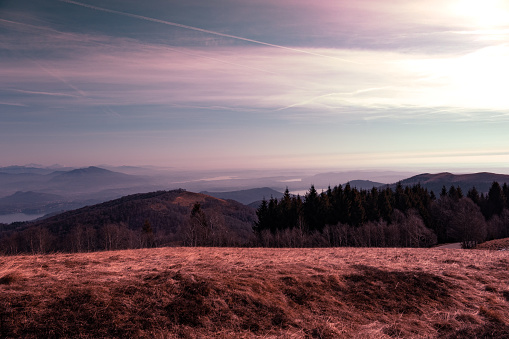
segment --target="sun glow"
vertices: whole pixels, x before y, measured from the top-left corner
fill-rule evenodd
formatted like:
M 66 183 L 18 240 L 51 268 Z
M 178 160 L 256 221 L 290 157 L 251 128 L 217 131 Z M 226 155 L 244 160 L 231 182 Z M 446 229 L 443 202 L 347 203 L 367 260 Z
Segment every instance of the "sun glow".
M 481 1 L 477 0 L 461 0 L 454 3 L 451 10 L 457 15 L 463 17 L 468 20 L 473 24 L 479 27 L 492 27 L 509 25 L 509 7 L 506 1 L 498 0 L 485 0 Z

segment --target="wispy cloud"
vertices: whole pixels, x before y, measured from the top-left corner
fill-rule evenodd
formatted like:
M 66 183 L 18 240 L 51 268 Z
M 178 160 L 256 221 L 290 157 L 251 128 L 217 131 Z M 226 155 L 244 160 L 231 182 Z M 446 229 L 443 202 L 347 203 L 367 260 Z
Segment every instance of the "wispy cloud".
M 68 0 L 59 0 L 59 1 L 84 7 L 100 11 L 122 15 L 138 19 L 150 21 L 162 24 L 186 29 L 233 39 L 266 46 L 277 48 L 299 53 L 307 54 L 320 57 L 333 59 L 344 62 L 353 63 L 357 63 L 354 61 L 345 59 L 341 59 L 333 56 L 321 54 L 312 51 L 295 48 L 261 41 L 238 36 L 214 31 L 173 22 L 140 15 L 130 13 L 121 11 L 113 10 L 102 7 L 95 6 L 79 2 Z
M 25 107 L 26 105 L 22 103 L 8 102 L 0 101 L 0 105 L 11 106 Z
M 323 61 L 312 55 L 294 55 L 290 51 L 276 50 L 265 47 L 223 47 L 206 49 L 178 48 L 112 38 L 108 47 L 99 46 L 83 49 L 79 57 L 73 54 L 55 61 L 34 61 L 29 69 L 26 62 L 8 61 L 9 68 L 1 70 L 4 88 L 16 88 L 19 94 L 53 96 L 62 104 L 60 97 L 67 97 L 67 104 L 82 106 L 163 105 L 182 107 L 207 108 L 211 110 L 278 112 L 285 118 L 301 114 L 296 109 L 313 109 L 315 119 L 317 114 L 332 115 L 345 115 L 353 107 L 363 108 L 365 112 L 381 112 L 383 118 L 391 110 L 406 119 L 414 113 L 412 107 L 426 108 L 431 111 L 447 109 L 449 115 L 464 119 L 458 112 L 476 110 L 494 110 L 499 112 L 509 110 L 509 100 L 502 92 L 509 77 L 509 71 L 505 61 L 509 56 L 509 50 L 505 46 L 459 57 L 429 58 L 425 56 L 372 51 L 324 50 L 323 53 L 336 54 L 359 60 L 361 64 L 353 65 Z M 369 119 L 374 119 L 377 115 L 369 114 Z M 78 41 L 75 50 L 82 48 Z
M 220 4 L 201 0 L 175 1 L 151 0 L 147 3 L 131 0 L 111 2 L 97 7 L 90 1 L 59 0 L 24 9 L 18 2 L 9 2 L 17 10 L 0 12 L 0 46 L 3 51 L 0 72 L 0 138 L 18 141 L 15 152 L 36 154 L 28 144 L 29 139 L 41 149 L 51 140 L 71 148 L 65 141 L 77 137 L 73 144 L 77 149 L 99 149 L 101 144 L 142 156 L 177 158 L 181 161 L 206 161 L 217 164 L 233 161 L 270 166 L 276 162 L 303 166 L 309 163 L 332 164 L 390 164 L 446 162 L 449 155 L 459 154 L 457 161 L 471 162 L 483 159 L 493 163 L 508 156 L 496 150 L 509 147 L 506 134 L 509 117 L 509 98 L 505 93 L 509 85 L 509 23 L 504 21 L 509 6 L 497 1 L 485 1 L 482 8 L 473 1 L 431 0 L 427 1 L 327 0 L 311 3 L 305 0 L 255 1 L 222 0 Z M 500 13 L 492 23 L 485 19 L 489 13 Z M 455 8 L 460 2 L 470 8 Z M 62 154 L 70 154 L 61 146 Z
M 74 94 L 64 93 L 49 92 L 39 91 L 34 91 L 18 89 L 7 89 L 7 91 L 15 92 L 16 93 L 31 94 L 47 96 L 66 97 L 76 97 L 78 96 Z

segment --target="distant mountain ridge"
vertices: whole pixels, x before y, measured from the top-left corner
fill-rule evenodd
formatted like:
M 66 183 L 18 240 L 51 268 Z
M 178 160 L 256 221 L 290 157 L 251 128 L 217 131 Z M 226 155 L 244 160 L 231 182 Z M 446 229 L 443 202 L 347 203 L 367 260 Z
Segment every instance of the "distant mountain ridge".
M 180 170 L 166 173 L 161 169 L 154 170 L 147 167 L 122 166 L 105 168 L 97 166 L 92 166 L 81 168 L 72 168 L 59 166 L 45 167 L 37 165 L 0 167 L 0 198 L 7 198 L 0 202 L 0 214 L 18 213 L 16 211 L 30 211 L 38 214 L 51 213 L 94 204 L 131 194 L 183 187 L 188 190 L 202 192 L 223 199 L 230 199 L 256 208 L 264 197 L 268 201 L 271 197 L 281 199 L 285 187 L 296 194 L 304 195 L 313 184 L 318 191 L 340 184 L 350 183 L 352 187 L 369 190 L 373 187 L 395 187 L 398 181 L 404 186 L 419 184 L 438 195 L 444 185 L 448 190 L 451 185 L 460 186 L 465 193 L 474 186 L 480 192 L 487 192 L 494 180 L 502 184 L 509 181 L 509 175 L 484 172 L 467 174 L 454 174 L 446 172 L 432 174 L 426 173 L 405 177 L 406 172 L 374 171 L 357 171 L 320 173 L 313 175 L 293 171 L 286 173 L 280 171 L 269 176 L 264 171 L 255 177 L 253 173 L 233 172 L 191 172 Z M 27 195 L 25 200 L 12 196 L 17 192 L 29 192 L 58 195 L 64 199 L 56 203 L 49 199 Z
M 43 174 L 48 174 L 54 171 L 54 170 L 46 168 L 35 167 L 21 166 L 9 166 L 7 167 L 0 167 L 0 173 L 11 174 L 40 174 L 45 175 Z
M 50 179 L 48 183 L 60 185 L 66 185 L 66 187 L 75 188 L 79 188 L 87 190 L 94 185 L 123 185 L 128 183 L 142 181 L 140 177 L 112 171 L 92 166 L 86 168 L 74 169 L 74 170 L 62 172 Z
M 335 172 L 321 173 L 308 177 L 302 179 L 302 182 L 312 183 L 316 187 L 321 187 L 334 186 L 343 183 L 352 182 L 357 181 L 355 182 L 371 181 L 377 183 L 381 183 L 381 185 L 393 183 L 406 178 L 416 173 L 406 172 L 382 171 L 347 171 L 345 172 Z
M 224 192 L 212 192 L 204 191 L 200 192 L 200 193 L 212 196 L 217 198 L 234 200 L 239 202 L 245 205 L 249 205 L 254 202 L 260 201 L 264 199 L 269 200 L 271 197 L 279 199 L 283 197 L 283 193 L 267 187 L 258 188 L 243 190 Z
M 352 187 L 359 189 L 365 190 L 369 190 L 373 188 L 374 187 L 384 187 L 388 185 L 386 184 L 372 181 L 368 180 L 353 180 L 348 182 L 348 184 Z
M 509 183 L 509 175 L 483 172 L 468 174 L 454 174 L 447 172 L 444 172 L 435 174 L 426 173 L 417 175 L 401 181 L 402 186 L 412 186 L 418 184 L 439 195 L 444 185 L 448 190 L 452 185 L 461 188 L 464 194 L 473 187 L 475 187 L 479 193 L 487 193 L 490 187 L 494 181 L 498 182 L 501 186 L 505 183 Z M 390 186 L 395 187 L 396 183 Z
M 133 183 L 142 183 L 146 180 L 143 177 L 116 172 L 92 166 L 85 168 L 66 170 L 53 170 L 34 168 L 29 168 L 18 166 L 12 166 L 14 167 L 0 168 L 0 192 L 7 192 L 7 194 L 11 194 L 17 191 L 37 191 L 47 193 L 64 194 L 72 190 L 76 193 L 77 188 L 81 189 L 86 192 L 103 190 L 107 188 L 129 185 L 133 186 Z
M 134 193 L 154 190 L 153 184 L 145 177 L 134 175 L 130 175 L 93 166 L 77 169 L 61 168 L 55 169 L 19 166 L 0 167 L 0 214 L 8 214 L 21 212 L 31 214 L 35 213 L 42 214 L 78 208 L 88 204 L 92 204 Z

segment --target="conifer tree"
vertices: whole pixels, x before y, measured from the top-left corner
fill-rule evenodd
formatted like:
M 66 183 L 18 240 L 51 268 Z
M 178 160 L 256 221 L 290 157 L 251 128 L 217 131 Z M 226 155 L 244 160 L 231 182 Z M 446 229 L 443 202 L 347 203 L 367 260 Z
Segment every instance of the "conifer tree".
M 394 209 L 397 209 L 405 213 L 411 207 L 409 198 L 402 186 L 401 182 L 398 182 L 394 195 L 395 202 L 394 207 Z
M 380 210 L 378 206 L 379 202 L 379 193 L 377 188 L 373 187 L 370 192 L 366 196 L 366 212 L 368 221 L 375 221 L 375 222 L 380 220 L 381 216 Z
M 485 215 L 486 219 L 490 219 L 494 214 L 499 215 L 502 211 L 506 204 L 506 198 L 501 187 L 498 182 L 493 182 L 488 193 L 486 213 Z
M 379 196 L 379 201 L 378 205 L 380 210 L 380 214 L 383 220 L 389 222 L 391 221 L 391 217 L 393 213 L 393 208 L 391 202 L 392 191 L 391 189 L 387 187 L 387 188 L 383 190 Z
M 474 185 L 467 193 L 467 197 L 471 199 L 476 205 L 480 206 L 480 196 L 478 191 L 477 190 L 475 186 Z
M 307 194 L 306 193 L 305 200 L 303 206 L 304 219 L 309 231 L 319 230 L 324 227 L 319 223 L 320 217 L 319 215 L 320 211 L 320 200 L 317 192 L 313 184 Z
M 351 208 L 350 223 L 352 225 L 357 227 L 361 225 L 365 222 L 366 218 L 366 215 L 365 210 L 363 204 L 362 197 L 358 190 L 354 189 L 352 192 Z
M 462 197 L 460 196 L 461 192 L 462 191 L 458 191 L 458 189 L 452 185 L 451 185 L 448 192 L 448 197 L 451 198 L 454 202 L 458 202 L 458 200 Z
M 258 219 L 254 224 L 253 229 L 256 233 L 260 233 L 262 231 L 270 228 L 268 224 L 269 220 L 268 219 L 268 204 L 265 198 L 263 198 L 262 202 L 258 209 L 257 208 L 256 214 Z
M 447 196 L 448 193 L 446 188 L 444 184 L 441 190 L 440 196 L 441 198 Z
M 508 208 L 509 210 L 509 187 L 506 182 L 505 184 L 504 182 L 503 188 L 502 186 L 503 193 L 506 199 L 506 208 Z

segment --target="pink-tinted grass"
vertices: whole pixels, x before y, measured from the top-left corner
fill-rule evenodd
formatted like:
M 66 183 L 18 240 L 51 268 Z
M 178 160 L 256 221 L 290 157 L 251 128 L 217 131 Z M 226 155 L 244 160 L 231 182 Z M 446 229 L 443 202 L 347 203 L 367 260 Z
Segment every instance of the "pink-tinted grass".
M 476 250 L 343 248 L 335 249 L 165 248 L 149 249 L 83 254 L 62 254 L 31 256 L 0 257 L 0 337 L 182 337 L 195 338 L 208 337 L 227 338 L 250 337 L 323 338 L 379 338 L 402 337 L 410 338 L 509 337 L 509 289 L 509 252 Z

